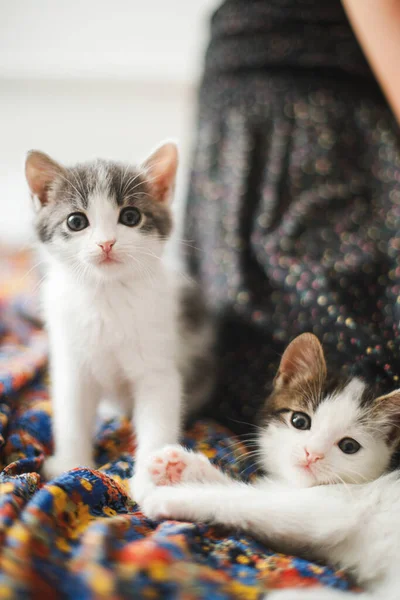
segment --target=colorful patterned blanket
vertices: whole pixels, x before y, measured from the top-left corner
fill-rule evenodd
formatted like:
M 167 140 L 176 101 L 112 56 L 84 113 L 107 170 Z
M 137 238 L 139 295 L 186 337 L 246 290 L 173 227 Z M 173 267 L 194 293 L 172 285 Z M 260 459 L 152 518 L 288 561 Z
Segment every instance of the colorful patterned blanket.
M 19 598 L 58 599 L 181 598 L 187 600 L 202 598 L 221 600 L 228 598 L 258 599 L 269 589 L 295 586 L 328 585 L 347 590 L 349 584 L 342 573 L 296 558 L 277 554 L 250 537 L 202 524 L 166 521 L 153 523 L 142 515 L 138 506 L 127 496 L 126 483 L 133 470 L 131 429 L 128 421 L 120 418 L 99 423 L 95 445 L 98 470 L 76 469 L 51 482 L 45 482 L 39 473 L 44 457 L 52 451 L 51 426 L 51 404 L 48 394 L 46 376 L 47 351 L 45 334 L 30 318 L 34 313 L 32 292 L 37 285 L 26 256 L 11 256 L 0 260 L 0 440 L 2 471 L 0 478 L 0 599 Z M 245 457 L 246 449 L 243 443 L 215 422 L 200 420 L 185 432 L 183 442 L 189 447 L 203 452 L 217 464 L 233 474 L 248 479 L 254 476 L 254 469 Z

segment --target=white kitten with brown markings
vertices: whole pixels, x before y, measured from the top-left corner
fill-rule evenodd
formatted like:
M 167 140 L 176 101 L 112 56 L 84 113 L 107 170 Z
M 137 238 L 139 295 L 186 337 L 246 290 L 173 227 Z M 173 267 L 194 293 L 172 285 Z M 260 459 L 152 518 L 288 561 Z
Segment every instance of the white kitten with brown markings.
M 160 147 L 139 167 L 99 160 L 70 168 L 62 166 L 43 153 L 35 151 L 29 153 L 26 163 L 26 175 L 36 210 L 36 230 L 47 265 L 46 277 L 43 287 L 44 314 L 49 334 L 55 453 L 45 464 L 45 473 L 48 479 L 76 466 L 93 466 L 92 437 L 98 403 L 106 398 L 132 416 L 137 438 L 137 461 L 132 485 L 135 499 L 141 501 L 151 484 L 144 462 L 150 453 L 166 444 L 178 442 L 183 411 L 183 393 L 187 395 L 187 409 L 196 409 L 210 392 L 212 357 L 211 351 L 212 335 L 197 290 L 189 286 L 182 286 L 161 259 L 165 243 L 172 229 L 172 219 L 169 204 L 172 198 L 178 161 L 177 147 L 172 142 Z
M 258 441 L 262 466 L 270 477 L 262 477 L 254 486 L 235 481 L 214 466 L 202 455 L 189 452 L 178 446 L 168 447 L 154 454 L 147 467 L 153 480 L 160 487 L 144 500 L 144 512 L 151 518 L 165 517 L 193 521 L 208 522 L 242 530 L 259 538 L 280 551 L 331 564 L 348 570 L 366 591 L 360 595 L 324 588 L 272 591 L 265 600 L 336 600 L 348 598 L 363 600 L 398 600 L 400 596 L 400 477 L 398 472 L 389 472 L 391 459 L 398 448 L 400 435 L 400 389 L 379 398 L 361 379 L 335 381 L 329 378 L 321 345 L 313 334 L 302 334 L 290 344 L 283 355 L 273 391 L 266 404 Z

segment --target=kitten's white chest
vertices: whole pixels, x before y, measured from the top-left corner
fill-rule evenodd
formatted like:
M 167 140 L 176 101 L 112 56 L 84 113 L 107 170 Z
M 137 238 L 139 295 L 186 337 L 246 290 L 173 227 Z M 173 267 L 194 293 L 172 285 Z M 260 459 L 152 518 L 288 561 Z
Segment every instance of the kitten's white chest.
M 168 360 L 175 352 L 173 304 L 169 296 L 168 289 L 156 290 L 147 286 L 112 282 L 97 288 L 71 288 L 68 281 L 57 279 L 48 281 L 45 297 L 53 346 L 67 342 L 72 346 L 80 361 L 85 364 L 104 389 L 112 391 L 125 380 L 133 381 L 148 369 L 157 368 L 158 362 Z M 63 342 L 59 338 L 64 337 Z
M 87 355 L 90 359 L 90 365 L 95 377 L 106 389 L 114 386 L 116 381 L 121 379 L 124 375 L 125 363 L 129 361 L 134 365 L 132 369 L 132 376 L 136 376 L 142 366 L 138 358 L 140 342 L 135 321 L 135 316 L 134 306 L 130 306 L 123 298 L 111 298 L 107 293 L 102 293 L 93 301 L 90 314 L 86 319 L 82 319 L 82 332 L 84 336 L 83 345 L 86 349 Z

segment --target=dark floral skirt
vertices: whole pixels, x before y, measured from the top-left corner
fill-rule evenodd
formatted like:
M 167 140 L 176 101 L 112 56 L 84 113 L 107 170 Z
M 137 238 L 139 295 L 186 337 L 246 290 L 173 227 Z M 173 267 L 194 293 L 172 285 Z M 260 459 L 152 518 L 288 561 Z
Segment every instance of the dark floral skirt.
M 191 271 L 202 284 L 212 311 L 217 315 L 219 376 L 215 399 L 210 408 L 211 414 L 237 430 L 254 421 L 285 345 L 297 334 L 307 331 L 315 332 L 329 353 L 329 364 L 381 383 L 386 390 L 399 387 L 400 365 L 398 326 L 400 310 L 400 146 L 397 126 L 373 79 L 341 73 L 336 69 L 324 72 L 290 69 L 258 70 L 240 69 L 228 73 L 206 73 L 200 93 L 198 131 L 187 210 L 186 237 L 192 245 L 188 258 Z

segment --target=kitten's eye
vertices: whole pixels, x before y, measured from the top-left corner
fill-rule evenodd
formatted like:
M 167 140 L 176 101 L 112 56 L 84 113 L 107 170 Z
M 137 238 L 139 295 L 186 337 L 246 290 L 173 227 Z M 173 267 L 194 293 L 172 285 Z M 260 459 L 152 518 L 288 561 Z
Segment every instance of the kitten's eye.
M 291 419 L 291 423 L 296 429 L 303 430 L 307 430 L 311 428 L 311 418 L 306 414 L 302 412 L 293 412 Z
M 357 441 L 351 438 L 344 438 L 338 442 L 338 446 L 344 454 L 354 454 L 360 450 L 361 446 Z
M 127 207 L 122 209 L 120 213 L 119 220 L 120 223 L 125 225 L 129 227 L 133 227 L 138 225 L 141 220 L 141 213 L 137 208 L 133 207 Z
M 83 230 L 89 226 L 89 222 L 85 214 L 79 212 L 75 212 L 68 216 L 67 221 L 67 225 L 70 230 L 75 232 Z

